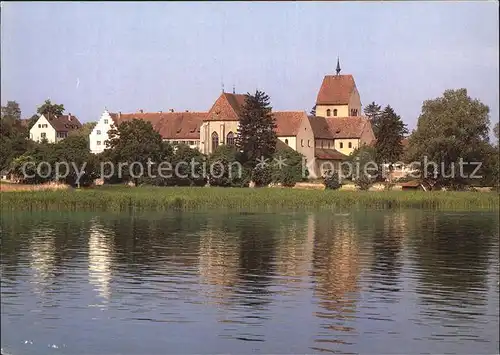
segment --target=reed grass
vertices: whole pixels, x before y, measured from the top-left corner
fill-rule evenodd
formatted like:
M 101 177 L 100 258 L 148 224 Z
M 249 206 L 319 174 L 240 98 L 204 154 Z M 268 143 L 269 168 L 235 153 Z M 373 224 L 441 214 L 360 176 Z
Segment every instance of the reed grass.
M 499 194 L 492 192 L 462 192 L 384 191 L 342 191 L 269 188 L 251 189 L 233 188 L 149 187 L 101 187 L 91 189 L 47 191 L 23 191 L 1 192 L 1 210 L 63 210 L 78 211 L 83 210 L 116 211 L 211 210 L 215 209 L 238 210 L 312 210 L 355 208 L 385 209 L 392 208 L 416 208 L 442 210 L 499 210 Z

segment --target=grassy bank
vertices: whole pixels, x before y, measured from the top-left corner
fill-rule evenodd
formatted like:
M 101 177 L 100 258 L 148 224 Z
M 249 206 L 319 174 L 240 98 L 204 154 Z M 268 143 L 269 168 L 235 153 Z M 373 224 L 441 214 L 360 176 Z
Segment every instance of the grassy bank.
M 268 209 L 285 210 L 354 208 L 419 208 L 445 210 L 499 210 L 499 195 L 495 193 L 465 192 L 435 192 L 407 191 L 375 192 L 343 191 L 326 191 L 270 188 L 254 189 L 220 188 L 204 188 L 174 187 L 170 188 L 142 187 L 133 188 L 125 187 L 102 187 L 93 189 L 49 191 L 14 191 L 1 193 L 1 210 L 88 210 L 111 211 L 144 210 L 160 211 L 174 209 L 194 210 L 199 209 L 223 209 L 256 210 Z

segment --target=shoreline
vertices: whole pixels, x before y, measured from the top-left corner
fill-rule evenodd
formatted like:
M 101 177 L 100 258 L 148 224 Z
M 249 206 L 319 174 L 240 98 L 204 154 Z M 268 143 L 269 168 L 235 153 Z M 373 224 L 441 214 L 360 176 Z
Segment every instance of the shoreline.
M 434 210 L 499 211 L 500 195 L 494 192 L 410 191 L 350 191 L 284 188 L 232 188 L 210 187 L 157 187 L 145 186 L 135 187 L 113 186 L 103 186 L 94 188 L 47 190 L 1 191 L 0 210 L 63 211 L 157 211 L 180 210 L 266 210 L 289 211 L 312 210 L 334 210 L 350 208 L 387 209 L 413 208 Z

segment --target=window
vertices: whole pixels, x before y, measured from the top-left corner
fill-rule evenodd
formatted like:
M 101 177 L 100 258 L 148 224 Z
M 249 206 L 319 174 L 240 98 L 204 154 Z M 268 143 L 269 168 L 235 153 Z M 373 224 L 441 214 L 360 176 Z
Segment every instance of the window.
M 101 145 L 101 141 L 97 141 L 97 144 L 98 146 Z
M 351 116 L 357 116 L 358 112 L 358 110 L 356 109 L 351 109 Z
M 214 131 L 211 136 L 212 138 L 212 150 L 214 150 L 218 147 L 219 143 L 219 139 L 218 134 Z
M 331 110 L 329 109 L 327 109 L 326 114 L 327 116 L 331 116 Z
M 104 119 L 104 124 L 108 124 L 108 119 Z
M 40 138 L 46 138 L 46 133 L 44 132 L 43 133 L 42 132 L 40 136 L 42 137 Z
M 41 124 L 38 124 L 38 128 L 41 128 Z
M 301 141 L 301 146 L 304 147 L 304 143 L 302 138 Z
M 349 142 L 348 145 L 349 148 L 352 148 L 352 142 Z
M 101 135 L 101 131 L 99 130 L 97 130 L 96 133 L 97 135 Z
M 310 147 L 310 140 L 308 140 L 308 147 Z
M 288 139 L 285 139 L 285 144 L 289 145 L 288 144 Z
M 336 110 L 335 108 L 333 111 L 333 116 L 337 116 L 338 112 L 337 108 Z
M 330 148 L 330 141 L 328 141 L 328 148 Z
M 341 142 L 340 141 L 339 146 L 342 150 L 343 146 L 343 143 Z
M 233 132 L 229 132 L 227 135 L 226 140 L 226 144 L 230 146 L 233 146 L 235 143 L 235 139 L 234 134 Z

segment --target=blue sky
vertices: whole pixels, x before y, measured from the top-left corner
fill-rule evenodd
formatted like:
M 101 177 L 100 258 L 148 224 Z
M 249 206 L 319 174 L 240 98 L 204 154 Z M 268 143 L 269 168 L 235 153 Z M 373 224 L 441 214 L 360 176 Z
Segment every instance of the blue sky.
M 222 80 L 227 91 L 252 92 L 257 88 L 269 93 L 274 110 L 311 110 L 324 75 L 334 73 L 337 55 L 341 58 L 342 74 L 353 74 L 364 105 L 374 101 L 380 104 L 393 106 L 410 128 L 414 128 L 424 100 L 441 95 L 445 89 L 466 87 L 470 95 L 490 106 L 492 123 L 499 120 L 499 65 L 498 4 L 494 2 L 413 2 L 227 2 L 57 3 L 3 3 L 1 14 L 1 104 L 11 99 L 20 103 L 24 118 L 31 116 L 45 99 L 64 104 L 67 112 L 75 114 L 84 122 L 97 120 L 105 107 L 112 111 L 165 111 L 169 109 L 207 111 L 220 93 Z

